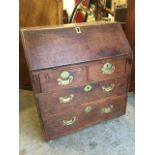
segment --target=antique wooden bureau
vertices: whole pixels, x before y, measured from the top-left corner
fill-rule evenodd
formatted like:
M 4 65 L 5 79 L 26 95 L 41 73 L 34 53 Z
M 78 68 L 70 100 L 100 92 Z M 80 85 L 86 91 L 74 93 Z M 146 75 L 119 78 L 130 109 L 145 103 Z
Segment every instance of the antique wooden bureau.
M 30 75 L 36 100 L 37 107 L 44 133 L 44 136 L 46 140 L 52 139 L 77 131 L 81 129 L 100 122 L 120 116 L 125 114 L 126 105 L 132 59 L 132 51 L 120 24 L 118 23 L 112 23 L 106 24 L 102 22 L 88 24 L 84 23 L 80 24 L 70 24 L 57 27 L 37 27 L 21 28 L 21 36 L 27 62 L 29 67 Z

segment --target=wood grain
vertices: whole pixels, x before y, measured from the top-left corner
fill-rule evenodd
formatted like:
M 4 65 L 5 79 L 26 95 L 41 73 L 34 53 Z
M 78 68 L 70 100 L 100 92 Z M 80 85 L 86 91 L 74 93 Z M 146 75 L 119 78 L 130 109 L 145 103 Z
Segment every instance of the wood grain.
M 39 71 L 32 73 L 32 76 L 34 80 L 34 84 L 35 92 L 38 93 L 54 92 L 65 89 L 74 87 L 76 86 L 77 87 L 85 84 L 90 83 L 97 81 L 100 81 L 111 78 L 116 78 L 121 76 L 126 75 L 130 73 L 130 71 L 126 70 L 126 59 L 120 59 L 116 60 L 106 59 L 108 60 L 97 61 L 89 63 L 85 63 L 83 64 L 70 66 L 51 69 Z M 67 71 L 68 72 L 73 76 L 73 80 L 72 83 L 63 86 L 59 85 L 58 84 L 57 79 L 59 79 L 61 74 L 63 71 Z M 104 75 L 101 70 L 104 64 L 106 63 L 108 62 L 113 63 L 111 64 L 115 66 L 115 70 L 114 73 L 108 75 Z
M 46 140 L 52 139 L 68 134 L 72 133 L 89 126 L 93 124 L 99 123 L 99 122 L 111 119 L 115 117 L 117 117 L 125 113 L 126 99 L 126 97 L 125 96 L 121 97 L 123 96 L 116 98 L 110 98 L 99 100 L 96 101 L 91 103 L 91 102 L 86 105 L 84 105 L 80 108 L 77 110 L 72 111 L 69 113 L 65 113 L 58 115 L 55 116 L 48 121 L 44 121 L 44 126 L 46 134 Z M 74 124 L 68 126 L 64 126 L 62 123 L 63 120 L 69 120 L 73 118 L 75 115 L 77 119 Z M 113 109 L 111 113 L 105 114 L 101 113 L 101 108 L 110 107 L 108 106 L 113 105 Z M 84 109 L 88 106 L 92 106 L 92 110 L 93 109 L 90 113 L 85 113 Z
M 93 87 L 92 90 L 89 92 L 85 92 L 84 89 L 85 85 L 78 87 L 68 89 L 55 92 L 55 93 L 49 92 L 51 93 L 46 93 L 36 94 L 36 98 L 37 98 L 41 113 L 44 120 L 49 119 L 52 115 L 60 113 L 74 110 L 75 108 L 78 109 L 80 105 L 85 104 L 86 104 L 91 101 L 95 101 L 95 100 L 107 97 L 114 96 L 118 96 L 122 95 L 126 93 L 127 85 L 127 76 L 122 76 L 124 77 L 112 79 L 101 81 L 103 82 L 92 83 L 88 83 Z M 59 102 L 59 97 L 63 97 L 65 96 L 69 97 L 72 93 L 74 96 L 73 100 L 69 102 L 64 104 Z M 112 84 L 116 85 L 112 88 L 114 89 L 109 92 L 106 92 L 102 90 L 102 87 L 108 87 Z
M 50 25 L 55 25 L 62 24 L 63 17 L 62 16 L 62 1 L 60 0 L 20 0 L 19 3 L 19 24 L 20 28 L 22 27 L 31 26 Z M 31 84 L 29 76 L 28 69 L 26 62 L 22 45 L 20 39 L 19 46 L 19 84 L 21 89 L 31 89 Z
M 41 31 L 37 30 L 21 29 L 23 41 L 24 44 L 26 44 L 25 52 L 29 66 L 30 66 L 30 70 L 35 70 L 61 66 L 66 65 L 85 62 L 113 57 L 116 57 L 124 55 L 131 55 L 131 49 L 128 43 L 120 24 L 114 23 L 110 24 L 103 24 L 88 26 L 82 26 L 81 29 L 82 33 L 76 33 L 74 26 L 69 27 L 64 29 L 59 28 L 55 29 L 42 29 Z
M 81 28 L 82 34 L 75 33 L 75 27 L 72 25 L 56 27 L 40 27 L 24 28 L 21 30 L 23 43 L 27 62 L 29 65 L 29 72 L 32 79 L 33 88 L 37 101 L 36 102 L 44 134 L 45 139 L 48 140 L 74 132 L 99 122 L 123 115 L 125 112 L 127 100 L 128 86 L 133 56 L 132 51 L 119 23 L 114 23 L 110 24 L 97 23 L 93 24 L 78 24 Z M 61 87 L 63 86 L 58 85 L 57 80 L 63 71 L 68 71 L 73 76 L 73 80 L 71 84 Z M 115 68 L 114 72 L 108 75 L 104 75 L 102 72 L 102 67 L 107 63 L 111 63 Z M 67 98 L 70 94 L 74 94 L 74 97 L 70 103 L 71 104 L 60 104 L 59 96 Z M 103 92 L 102 87 L 108 88 L 112 84 L 116 86 L 109 92 Z M 92 86 L 92 90 L 86 93 L 83 88 L 88 84 Z M 105 113 L 101 113 L 101 108 L 110 108 L 111 112 Z M 85 108 L 89 106 L 91 106 L 93 110 L 89 113 L 85 112 Z M 64 119 L 67 125 L 62 124 Z
M 19 12 L 20 12 L 19 16 L 20 22 L 19 21 L 20 27 L 34 26 L 47 25 L 55 25 L 62 24 L 62 1 L 60 0 L 20 0 L 19 3 Z
M 126 64 L 126 63 L 125 59 L 119 60 L 106 59 L 106 60 L 101 61 L 95 64 L 91 64 L 88 69 L 88 73 L 89 81 L 98 81 L 96 80 L 100 81 L 103 80 L 107 78 L 116 77 L 124 75 L 126 72 L 125 68 Z M 102 70 L 103 66 L 107 63 L 111 63 L 114 67 L 115 65 L 115 69 L 113 73 L 111 74 L 103 74 L 101 70 Z
M 51 92 L 64 89 L 75 86 L 80 85 L 84 83 L 86 83 L 87 79 L 86 68 L 84 65 L 83 67 L 79 67 L 71 68 L 67 67 L 63 69 L 59 68 L 61 69 L 52 70 L 40 73 L 39 74 L 41 88 L 41 92 L 48 92 L 52 91 Z M 61 74 L 63 71 L 67 71 L 72 77 L 73 75 L 73 80 L 70 84 L 66 85 L 58 85 L 58 83 L 57 79 L 59 79 Z
M 130 44 L 133 51 L 133 62 L 131 74 L 130 81 L 130 91 L 135 91 L 135 0 L 128 0 L 128 6 L 126 18 L 126 24 L 124 26 L 124 30 L 128 40 Z

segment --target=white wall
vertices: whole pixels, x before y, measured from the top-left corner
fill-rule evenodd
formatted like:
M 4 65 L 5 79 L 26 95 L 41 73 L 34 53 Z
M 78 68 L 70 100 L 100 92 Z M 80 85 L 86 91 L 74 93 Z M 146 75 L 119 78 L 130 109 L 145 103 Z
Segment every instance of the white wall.
M 63 9 L 66 9 L 68 13 L 69 16 L 69 18 L 74 8 L 74 0 L 63 0 Z

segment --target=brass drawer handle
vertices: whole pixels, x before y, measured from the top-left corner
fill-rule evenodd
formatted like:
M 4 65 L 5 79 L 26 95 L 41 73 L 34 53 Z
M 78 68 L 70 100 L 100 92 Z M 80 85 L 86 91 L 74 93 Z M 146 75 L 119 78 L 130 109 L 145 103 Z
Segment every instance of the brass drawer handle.
M 72 101 L 74 97 L 74 94 L 70 94 L 69 96 L 65 96 L 61 97 L 63 96 L 59 97 L 59 103 L 64 104 L 68 103 Z
M 64 126 L 68 125 L 67 126 L 70 125 L 74 124 L 75 123 L 77 118 L 76 117 L 75 115 L 71 120 L 63 120 L 63 125 L 66 125 Z
M 86 85 L 84 88 L 84 92 L 88 92 L 92 90 L 93 87 L 90 85 Z
M 102 68 L 102 70 L 101 68 L 102 74 L 112 74 L 115 70 L 115 66 L 108 62 L 109 63 L 105 63 Z
M 103 92 L 109 92 L 113 90 L 115 86 L 115 84 L 113 82 L 111 85 L 107 87 L 103 86 L 102 87 Z
M 58 85 L 67 85 L 71 83 L 72 83 L 73 79 L 73 76 L 71 75 L 70 74 L 68 71 L 64 71 L 59 75 L 61 76 L 57 79 Z
M 112 112 L 113 108 L 113 105 L 111 105 L 108 107 L 101 108 L 101 113 L 108 113 Z

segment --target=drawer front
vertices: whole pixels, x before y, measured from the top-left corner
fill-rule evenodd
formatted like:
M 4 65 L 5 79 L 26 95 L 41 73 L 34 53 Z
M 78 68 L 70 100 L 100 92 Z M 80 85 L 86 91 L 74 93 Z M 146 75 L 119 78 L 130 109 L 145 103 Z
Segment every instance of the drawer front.
M 39 73 L 40 83 L 41 87 L 41 91 L 42 93 L 56 91 L 64 89 L 71 87 L 75 85 L 81 85 L 81 84 L 86 82 L 86 68 L 82 66 L 83 67 L 73 68 L 68 68 L 70 67 L 64 68 L 64 67 L 60 69 L 45 71 Z
M 126 62 L 125 58 L 124 60 L 116 60 L 106 59 L 108 60 L 101 61 L 97 63 L 94 64 L 90 64 L 88 69 L 88 73 L 89 81 L 100 81 L 107 78 L 112 78 L 124 75 L 126 70 Z
M 62 112 L 67 111 L 72 108 L 74 109 L 76 105 L 76 108 L 80 107 L 78 106 L 94 100 L 97 99 L 110 96 L 118 96 L 122 95 L 126 93 L 127 85 L 127 77 L 125 76 L 121 78 L 107 80 L 97 83 L 91 83 L 80 87 L 72 88 L 58 92 L 54 93 L 48 93 L 40 94 L 36 95 L 40 109 L 43 119 L 46 119 L 51 115 Z
M 120 116 L 125 113 L 126 99 L 126 97 L 124 96 L 120 96 L 122 97 L 119 97 L 111 99 L 110 98 L 102 100 L 95 101 L 81 106 L 81 107 L 77 112 L 76 110 L 64 113 L 60 115 L 56 115 L 49 120 L 48 121 L 44 121 L 44 126 L 46 134 L 47 135 L 51 138 L 54 138 L 70 133 L 97 123 L 101 121 L 102 121 L 114 118 L 115 117 Z

